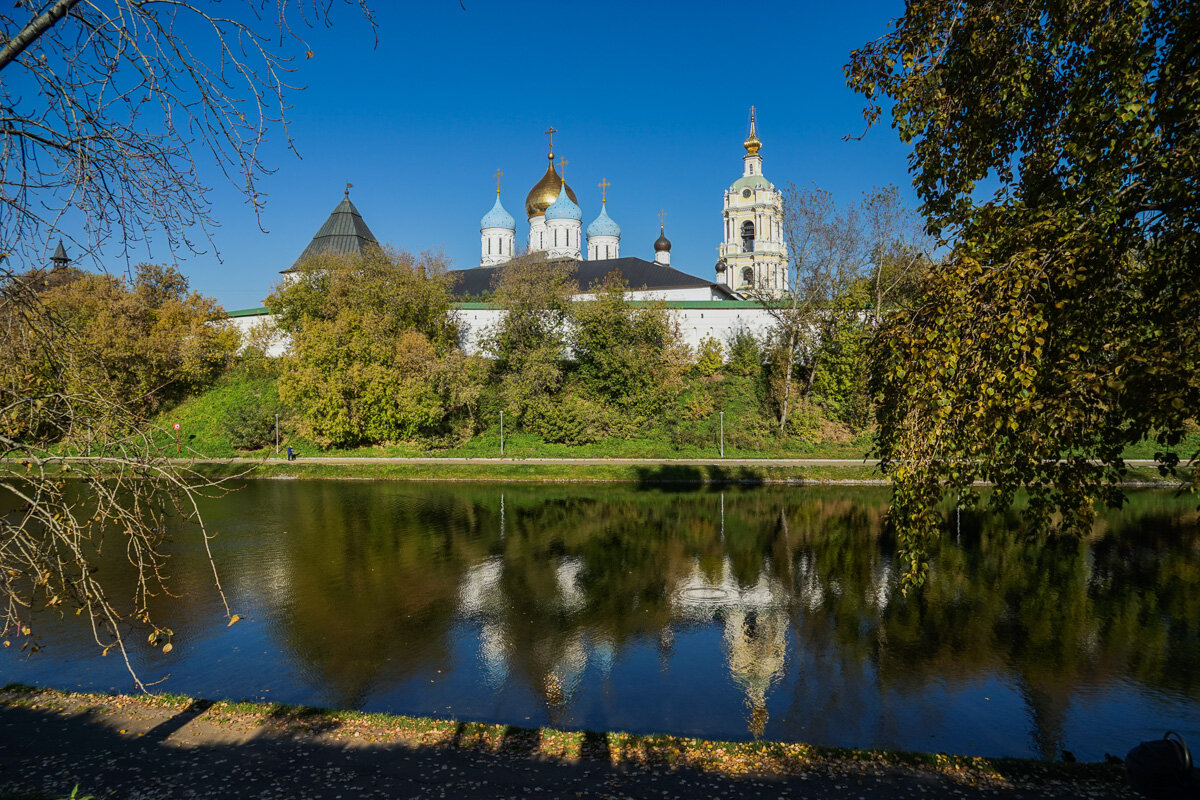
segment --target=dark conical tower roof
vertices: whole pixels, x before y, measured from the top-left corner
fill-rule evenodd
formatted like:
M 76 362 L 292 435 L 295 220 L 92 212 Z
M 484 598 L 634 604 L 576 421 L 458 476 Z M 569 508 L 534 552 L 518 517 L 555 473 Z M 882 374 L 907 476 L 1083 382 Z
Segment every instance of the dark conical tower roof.
M 66 254 L 61 238 L 58 242 L 57 247 L 54 253 L 51 257 L 51 261 L 55 267 L 66 267 L 70 262 L 70 260 Z
M 329 252 L 351 254 L 362 254 L 368 245 L 378 245 L 377 241 L 355 206 L 349 199 L 347 190 L 343 199 L 333 211 L 291 268 L 293 269 L 306 258 L 316 254 Z

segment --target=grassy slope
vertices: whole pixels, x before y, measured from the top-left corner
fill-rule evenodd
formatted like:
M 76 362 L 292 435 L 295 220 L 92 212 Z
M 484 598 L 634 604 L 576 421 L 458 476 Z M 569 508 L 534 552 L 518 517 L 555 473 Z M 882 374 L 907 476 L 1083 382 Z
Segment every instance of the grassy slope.
M 614 439 L 575 447 L 545 442 L 537 435 L 506 430 L 504 455 L 511 458 L 552 457 L 612 458 L 620 457 L 673 458 L 718 458 L 719 423 L 715 411 L 708 419 L 680 423 L 681 436 L 659 428 L 630 439 Z M 182 427 L 182 443 L 197 455 L 220 458 L 242 455 L 273 456 L 273 446 L 251 453 L 233 449 L 223 423 L 230 410 L 239 405 L 258 404 L 270 410 L 279 403 L 274 379 L 230 374 L 210 390 L 184 402 L 158 419 L 167 430 L 177 421 Z M 782 441 L 763 435 L 760 423 L 756 428 L 753 390 L 747 379 L 727 379 L 713 390 L 725 412 L 725 456 L 730 458 L 779 457 L 863 459 L 871 448 L 870 435 L 862 435 L 852 441 L 821 439 L 819 434 Z M 286 418 L 281 421 L 282 445 L 292 444 L 303 456 L 399 456 L 493 457 L 500 456 L 500 432 L 498 420 L 468 442 L 452 447 L 432 448 L 411 442 L 372 447 L 324 450 L 314 442 L 296 434 L 294 424 Z M 872 470 L 806 470 L 803 475 L 789 474 L 787 478 L 878 477 Z M 1163 447 L 1149 440 L 1125 449 L 1126 458 L 1150 458 Z M 1193 431 L 1177 450 L 1184 458 L 1200 449 L 1200 431 Z M 596 479 L 630 480 L 630 470 L 591 471 Z M 433 470 L 391 469 L 392 477 L 433 475 Z M 567 479 L 579 476 L 579 470 L 565 470 L 562 475 L 545 469 L 535 472 L 546 477 Z M 490 477 L 470 470 L 457 470 L 453 476 L 442 470 L 445 477 Z M 515 476 L 513 468 L 502 470 L 504 477 Z M 1147 472 L 1133 477 L 1140 479 L 1155 477 Z M 775 480 L 782 476 L 762 474 Z
M 545 442 L 537 435 L 506 430 L 504 456 L 513 458 L 546 457 L 610 458 L 615 457 L 679 458 L 717 458 L 719 454 L 719 419 L 716 412 L 704 420 L 680 422 L 681 437 L 658 427 L 635 438 L 609 440 L 581 446 L 570 446 Z M 225 417 L 237 404 L 261 404 L 270 410 L 279 404 L 274 380 L 229 374 L 207 392 L 187 400 L 159 417 L 158 423 L 169 430 L 174 423 L 182 424 L 182 443 L 198 455 L 221 458 L 239 455 L 273 455 L 274 447 L 248 453 L 234 449 L 225 430 Z M 871 446 L 868 435 L 852 441 L 830 441 L 791 439 L 783 442 L 762 434 L 761 423 L 756 423 L 752 432 L 745 431 L 745 420 L 755 417 L 753 389 L 747 379 L 723 381 L 715 393 L 722 399 L 725 410 L 725 457 L 793 457 L 864 458 Z M 413 442 L 374 447 L 321 449 L 316 443 L 297 434 L 291 419 L 281 420 L 282 446 L 293 445 L 302 455 L 495 457 L 500 455 L 500 428 L 498 419 L 470 441 L 452 447 L 432 448 Z

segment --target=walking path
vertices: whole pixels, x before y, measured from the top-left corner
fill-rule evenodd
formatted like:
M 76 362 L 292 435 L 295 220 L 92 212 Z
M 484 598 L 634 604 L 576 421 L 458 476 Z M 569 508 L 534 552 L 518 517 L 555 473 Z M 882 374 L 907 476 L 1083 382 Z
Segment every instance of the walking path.
M 296 463 L 309 463 L 343 465 L 384 464 L 443 464 L 462 465 L 466 464 L 519 465 L 525 464 L 594 466 L 613 465 L 734 467 L 741 466 L 773 467 L 852 466 L 878 466 L 878 459 L 828 458 L 631 458 L 535 457 L 523 458 L 501 457 L 412 457 L 300 456 Z M 171 459 L 179 463 L 226 463 L 245 464 L 276 463 L 286 458 L 281 455 L 264 459 L 245 457 L 182 459 Z M 1125 464 L 1132 467 L 1153 467 L 1158 463 L 1151 459 L 1126 459 Z
M 985 763 L 979 769 L 897 766 L 881 760 L 840 759 L 826 755 L 798 761 L 785 771 L 745 773 L 745 764 L 732 760 L 726 769 L 704 770 L 635 760 L 609 749 L 606 734 L 585 734 L 578 753 L 570 757 L 547 755 L 543 731 L 507 728 L 498 742 L 474 741 L 450 724 L 451 736 L 398 728 L 376 718 L 352 719 L 267 708 L 255 712 L 199 701 L 0 691 L 0 796 L 62 798 L 78 785 L 80 795 L 131 800 L 146 798 L 287 798 L 291 800 L 336 800 L 340 798 L 689 798 L 867 798 L 877 800 L 912 798 L 1132 798 L 1117 768 L 1094 765 L 1059 765 L 1040 776 L 1028 773 L 1011 779 Z

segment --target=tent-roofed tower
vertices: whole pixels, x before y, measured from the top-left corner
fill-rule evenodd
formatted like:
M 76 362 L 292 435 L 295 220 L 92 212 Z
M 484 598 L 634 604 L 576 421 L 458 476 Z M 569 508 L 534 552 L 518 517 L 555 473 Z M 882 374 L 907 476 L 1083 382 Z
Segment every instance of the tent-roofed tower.
M 356 255 L 361 254 L 370 246 L 378 246 L 378 242 L 349 197 L 350 184 L 347 185 L 343 199 L 335 208 L 291 268 L 293 270 L 308 257 L 324 253 L 332 253 Z

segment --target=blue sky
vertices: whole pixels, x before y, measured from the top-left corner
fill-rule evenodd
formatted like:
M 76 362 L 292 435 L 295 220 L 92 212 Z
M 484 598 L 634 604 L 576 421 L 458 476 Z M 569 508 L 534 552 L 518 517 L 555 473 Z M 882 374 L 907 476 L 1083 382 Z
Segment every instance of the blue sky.
M 851 49 L 883 34 L 903 2 L 807 3 L 620 2 L 539 4 L 478 0 L 428 0 L 418 3 L 377 3 L 378 47 L 365 23 L 346 12 L 335 14 L 335 26 L 309 32 L 314 57 L 301 63 L 292 81 L 307 88 L 292 95 L 291 130 L 299 159 L 275 136 L 264 156 L 275 172 L 261 182 L 268 198 L 260 223 L 237 192 L 213 176 L 218 258 L 213 252 L 178 262 L 194 287 L 232 309 L 257 306 L 340 200 L 345 182 L 354 183 L 351 197 L 380 241 L 411 251 L 442 250 L 458 269 L 478 265 L 479 219 L 493 204 L 496 168 L 504 172 L 502 201 L 518 221 L 518 241 L 525 235 L 524 196 L 546 169 L 546 127 L 556 127 L 555 154 L 568 158 L 567 181 L 578 194 L 586 225 L 600 211 L 600 179 L 610 181 L 608 212 L 622 226 L 621 254 L 652 259 L 660 209 L 665 209 L 674 267 L 711 280 L 721 232 L 722 193 L 740 174 L 749 105 L 757 106 L 765 175 L 778 185 L 816 183 L 843 202 L 855 202 L 871 187 L 895 182 L 913 202 L 904 147 L 885 123 L 859 142 L 844 139 L 862 133 L 861 100 L 846 88 L 842 70 Z

